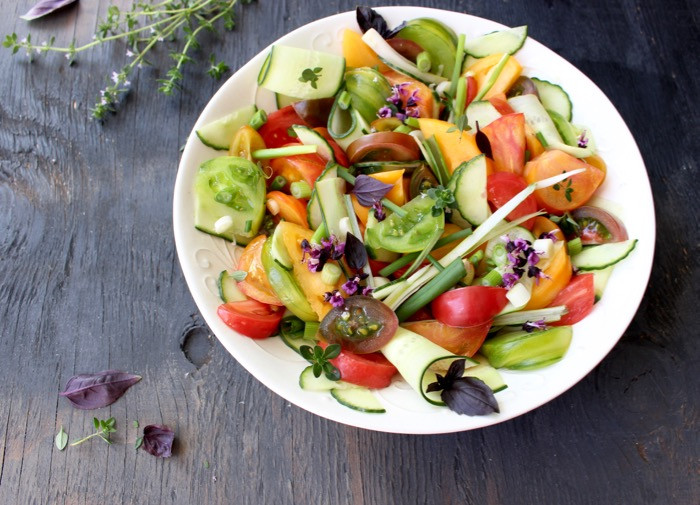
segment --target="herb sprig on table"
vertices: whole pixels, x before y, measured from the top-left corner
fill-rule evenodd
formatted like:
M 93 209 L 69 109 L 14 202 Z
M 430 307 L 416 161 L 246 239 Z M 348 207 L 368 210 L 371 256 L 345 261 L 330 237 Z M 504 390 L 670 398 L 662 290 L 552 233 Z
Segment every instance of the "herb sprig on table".
M 74 39 L 67 47 L 55 47 L 55 35 L 40 43 L 29 34 L 22 38 L 15 33 L 6 36 L 2 44 L 15 54 L 23 49 L 31 61 L 36 55 L 43 55 L 49 52 L 63 53 L 69 64 L 73 63 L 79 53 L 112 41 L 124 41 L 126 55 L 130 61 L 120 69 L 110 72 L 107 86 L 101 90 L 91 113 L 94 119 L 104 120 L 110 113 L 114 113 L 131 85 L 130 78 L 136 69 L 149 64 L 148 56 L 154 48 L 164 45 L 171 47 L 170 56 L 173 62 L 163 78 L 158 79 L 158 91 L 170 96 L 183 82 L 183 66 L 200 58 L 194 53 L 200 48 L 199 37 L 205 31 L 218 33 L 218 25 L 229 31 L 235 28 L 234 6 L 240 2 L 248 5 L 253 0 L 165 0 L 158 2 L 135 1 L 129 10 L 122 10 L 116 5 L 109 6 L 106 17 L 99 22 L 93 41 L 79 46 Z M 230 68 L 222 61 L 217 62 L 213 53 L 200 60 L 207 63 L 206 73 L 219 80 Z

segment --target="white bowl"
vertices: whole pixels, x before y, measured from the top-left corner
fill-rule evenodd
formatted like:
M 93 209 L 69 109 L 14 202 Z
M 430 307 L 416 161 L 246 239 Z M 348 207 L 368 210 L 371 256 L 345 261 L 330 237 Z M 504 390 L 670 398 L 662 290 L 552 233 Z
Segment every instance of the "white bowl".
M 303 391 L 298 387 L 298 376 L 307 363 L 277 337 L 259 341 L 240 336 L 217 318 L 216 309 L 220 303 L 216 283 L 219 272 L 232 266 L 236 248 L 222 240 L 197 231 L 193 221 L 193 188 L 196 171 L 202 162 L 222 154 L 204 146 L 194 134 L 196 129 L 234 109 L 255 102 L 271 110 L 269 97 L 256 93 L 256 77 L 268 48 L 264 49 L 226 81 L 202 112 L 188 139 L 178 171 L 174 197 L 174 233 L 179 259 L 192 296 L 210 328 L 233 357 L 261 382 L 288 401 L 314 414 L 349 425 L 385 432 L 427 434 L 463 431 L 495 424 L 523 414 L 560 395 L 583 378 L 605 357 L 625 331 L 639 306 L 649 278 L 654 251 L 655 221 L 651 191 L 645 167 L 637 146 L 628 128 L 612 104 L 598 87 L 576 68 L 545 46 L 529 38 L 517 55 L 526 75 L 536 76 L 559 84 L 569 93 L 574 107 L 574 122 L 590 126 L 600 151 L 608 166 L 608 175 L 597 195 L 614 204 L 631 237 L 640 241 L 631 255 L 615 267 L 602 300 L 588 317 L 574 326 L 574 335 L 569 351 L 560 362 L 541 370 L 526 372 L 502 371 L 509 388 L 496 394 L 502 412 L 480 417 L 458 415 L 448 409 L 427 404 L 397 376 L 391 386 L 376 393 L 386 409 L 386 414 L 365 414 L 342 406 L 328 394 Z M 310 23 L 280 38 L 276 43 L 339 53 L 342 30 L 347 27 L 357 29 L 354 12 L 346 12 Z M 473 16 L 441 10 L 415 7 L 389 7 L 377 9 L 392 27 L 406 19 L 433 17 L 470 37 L 505 28 L 498 23 Z

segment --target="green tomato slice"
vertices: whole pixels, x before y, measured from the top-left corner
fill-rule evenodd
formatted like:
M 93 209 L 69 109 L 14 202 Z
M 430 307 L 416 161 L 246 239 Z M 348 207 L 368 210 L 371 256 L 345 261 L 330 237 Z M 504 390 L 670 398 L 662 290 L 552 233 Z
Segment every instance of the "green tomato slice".
M 380 248 L 401 253 L 417 252 L 423 250 L 432 240 L 441 235 L 444 229 L 444 213 L 440 212 L 436 217 L 432 212 L 435 201 L 422 193 L 402 207 L 406 212 L 404 218 L 392 213 L 386 219 L 370 227 L 368 222 L 367 237 L 368 245 L 374 248 Z

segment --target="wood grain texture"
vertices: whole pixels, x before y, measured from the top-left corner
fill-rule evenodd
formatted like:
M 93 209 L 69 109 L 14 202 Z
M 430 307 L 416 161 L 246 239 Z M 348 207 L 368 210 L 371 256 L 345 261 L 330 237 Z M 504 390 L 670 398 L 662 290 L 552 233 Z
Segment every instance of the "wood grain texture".
M 133 88 L 120 112 L 103 125 L 89 120 L 89 109 L 110 72 L 125 63 L 124 46 L 97 48 L 69 69 L 59 55 L 34 61 L 0 51 L 0 298 L 0 504 L 190 504 L 201 503 L 268 504 L 691 504 L 700 502 L 698 419 L 698 243 L 699 144 L 700 42 L 696 2 L 631 0 L 421 1 L 411 3 L 466 12 L 512 25 L 529 24 L 531 35 L 579 67 L 609 96 L 631 128 L 646 162 L 654 193 L 658 226 L 656 262 L 642 307 L 618 345 L 593 372 L 563 396 L 520 418 L 479 431 L 437 436 L 407 436 L 376 433 L 343 426 L 308 414 L 269 391 L 238 365 L 209 333 L 191 299 L 177 261 L 172 234 L 172 192 L 181 147 L 199 113 L 220 84 L 192 69 L 186 72 L 183 92 L 171 98 L 153 92 L 169 57 L 164 51 L 132 79 Z M 322 0 L 261 0 L 241 9 L 236 31 L 221 40 L 212 37 L 204 43 L 236 69 L 277 37 L 310 21 L 354 7 L 354 3 Z M 52 441 L 61 424 L 73 440 L 92 431 L 91 413 L 75 410 L 57 395 L 72 374 L 112 368 L 143 374 L 143 380 L 114 405 L 96 412 L 99 417 L 115 416 L 118 429 L 111 447 L 98 440 L 59 452 Z M 31 31 L 36 41 L 57 33 L 57 42 L 88 41 L 108 3 L 86 1 L 30 25 L 17 18 L 34 2 L 1 0 L 0 34 Z M 175 457 L 162 461 L 132 447 L 140 431 L 131 425 L 135 419 L 142 424 L 165 423 L 177 430 Z M 368 5 L 399 5 L 397 1 L 368 1 Z

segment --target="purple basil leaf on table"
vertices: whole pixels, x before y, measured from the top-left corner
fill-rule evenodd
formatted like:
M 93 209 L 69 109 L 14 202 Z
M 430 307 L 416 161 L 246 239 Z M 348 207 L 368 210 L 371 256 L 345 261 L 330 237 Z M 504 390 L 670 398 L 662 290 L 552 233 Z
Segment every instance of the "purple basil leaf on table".
M 349 267 L 355 270 L 360 270 L 365 266 L 368 260 L 367 251 L 362 241 L 356 237 L 351 233 L 347 233 L 344 254 Z
M 105 407 L 115 402 L 133 385 L 141 380 L 141 376 L 114 370 L 109 370 L 90 374 L 81 374 L 70 378 L 66 385 L 65 391 L 59 394 L 68 399 L 74 407 L 87 410 Z
M 357 176 L 352 192 L 356 197 L 361 206 L 370 207 L 383 198 L 393 187 L 393 185 L 384 183 L 366 175 L 362 174 L 362 175 Z
M 358 6 L 356 10 L 356 17 L 358 25 L 363 33 L 373 28 L 385 39 L 393 38 L 406 24 L 405 21 L 393 29 L 389 29 L 385 19 L 381 15 L 371 8 L 366 6 Z
M 172 456 L 172 447 L 175 436 L 174 431 L 165 425 L 149 425 L 144 428 L 141 447 L 153 456 L 166 458 Z
M 489 158 L 493 159 L 492 149 L 489 138 L 484 132 L 480 130 L 478 122 L 476 122 L 477 131 L 475 135 L 475 139 L 477 146 L 481 152 L 485 154 Z
M 36 4 L 26 13 L 20 17 L 25 20 L 30 21 L 47 15 L 61 8 L 77 1 L 78 0 L 41 0 Z

